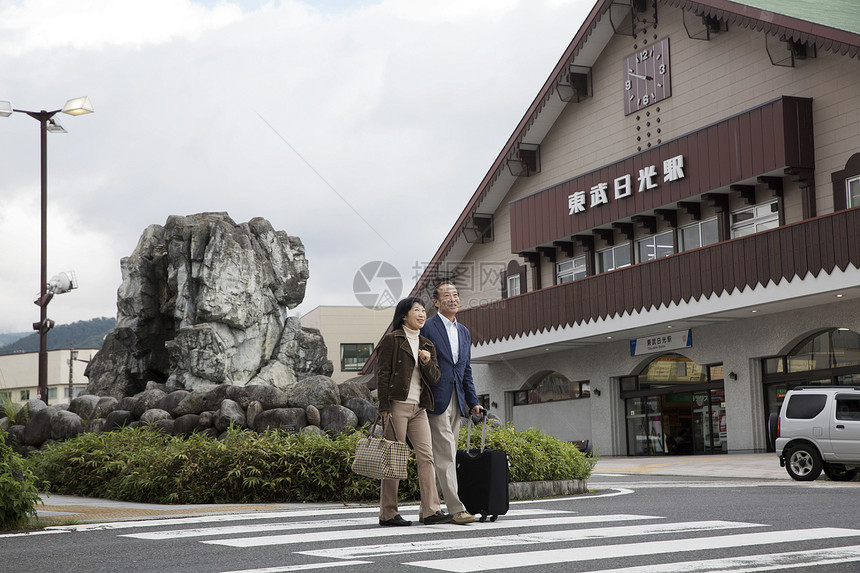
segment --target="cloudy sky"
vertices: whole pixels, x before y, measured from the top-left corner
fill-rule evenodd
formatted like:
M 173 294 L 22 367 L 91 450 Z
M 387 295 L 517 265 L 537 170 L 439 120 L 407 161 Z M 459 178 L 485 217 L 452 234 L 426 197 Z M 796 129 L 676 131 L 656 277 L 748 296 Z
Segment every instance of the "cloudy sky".
M 116 314 L 116 292 L 121 280 L 119 260 L 131 253 L 146 226 L 165 223 L 168 216 L 225 210 L 238 224 L 259 216 L 304 242 L 311 271 L 305 300 L 295 311 L 304 314 L 321 304 L 356 305 L 352 278 L 367 261 L 389 261 L 404 277 L 404 291 L 414 285 L 415 269 L 431 258 L 593 5 L 593 0 L 285 0 L 264 2 L 253 0 L 0 0 L 0 98 L 19 110 L 59 109 L 67 99 L 89 95 L 97 113 L 76 117 L 57 115 L 68 134 L 48 134 L 48 276 L 71 269 L 77 274 L 80 289 L 54 299 L 48 313 L 58 324 Z M 33 303 L 39 290 L 39 130 L 37 121 L 18 113 L 0 120 L 0 332 L 28 332 L 40 313 Z

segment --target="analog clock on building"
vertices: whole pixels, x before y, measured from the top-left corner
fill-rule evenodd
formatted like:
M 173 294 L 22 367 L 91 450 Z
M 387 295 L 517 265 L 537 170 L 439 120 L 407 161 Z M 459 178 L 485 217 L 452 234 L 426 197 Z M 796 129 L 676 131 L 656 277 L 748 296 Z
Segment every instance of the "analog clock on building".
M 646 46 L 623 60 L 623 79 L 625 116 L 671 96 L 670 66 L 669 55 L 669 39 L 665 38 L 652 46 Z

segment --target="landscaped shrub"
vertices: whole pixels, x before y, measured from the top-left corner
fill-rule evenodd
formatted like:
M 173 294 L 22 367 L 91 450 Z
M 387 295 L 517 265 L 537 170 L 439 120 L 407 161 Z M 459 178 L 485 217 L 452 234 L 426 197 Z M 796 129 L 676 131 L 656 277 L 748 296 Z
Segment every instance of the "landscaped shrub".
M 13 529 L 24 523 L 32 516 L 36 514 L 35 505 L 41 501 L 34 483 L 35 477 L 25 464 L 24 459 L 6 444 L 7 434 L 4 430 L 0 429 L 0 529 Z
M 195 434 L 188 438 L 170 436 L 154 428 L 139 427 L 98 434 L 83 434 L 74 439 L 54 443 L 29 457 L 28 461 L 39 479 L 50 483 L 53 492 L 150 503 L 243 503 L 325 501 L 373 501 L 379 498 L 379 481 L 353 474 L 351 467 L 356 442 L 362 434 L 357 432 L 332 438 L 312 435 L 263 434 L 231 428 L 224 439 L 218 440 Z M 532 430 L 523 433 L 507 427 L 487 431 L 487 446 L 508 451 L 511 458 L 511 477 L 512 481 L 554 479 L 586 479 L 595 463 L 586 458 L 573 446 Z M 418 499 L 417 467 L 413 455 L 409 463 L 409 479 L 401 480 L 400 494 L 403 499 Z

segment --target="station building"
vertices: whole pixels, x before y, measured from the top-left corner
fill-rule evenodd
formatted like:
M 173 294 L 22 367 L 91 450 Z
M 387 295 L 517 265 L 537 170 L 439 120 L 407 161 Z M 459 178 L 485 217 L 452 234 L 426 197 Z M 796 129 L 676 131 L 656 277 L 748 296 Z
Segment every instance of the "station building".
M 853 0 L 746 0 L 598 0 L 432 258 L 413 293 L 427 295 L 441 278 L 455 280 L 464 306 L 457 318 L 471 330 L 473 372 L 478 393 L 494 415 L 521 428 L 536 427 L 565 440 L 589 440 L 604 455 L 654 455 L 768 451 L 767 420 L 790 387 L 812 384 L 860 384 L 860 34 L 860 4 Z

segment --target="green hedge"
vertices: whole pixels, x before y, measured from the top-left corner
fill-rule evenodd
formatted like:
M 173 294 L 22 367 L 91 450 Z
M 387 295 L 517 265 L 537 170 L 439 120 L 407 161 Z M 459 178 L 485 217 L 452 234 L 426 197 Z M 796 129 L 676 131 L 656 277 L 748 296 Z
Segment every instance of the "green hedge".
M 0 429 L 0 529 L 13 529 L 23 524 L 36 515 L 35 505 L 41 502 L 35 484 L 36 478 L 26 465 L 25 460 L 6 444 L 7 434 L 4 430 Z
M 221 441 L 197 435 L 186 438 L 172 437 L 156 429 L 139 427 L 98 434 L 83 434 L 72 440 L 54 443 L 29 457 L 28 462 L 43 487 L 50 487 L 51 492 L 130 501 L 173 504 L 353 501 L 375 501 L 379 495 L 379 481 L 353 474 L 351 467 L 356 441 L 362 436 L 357 432 L 333 438 L 275 433 L 261 434 L 231 428 Z M 511 460 L 511 481 L 555 479 L 587 479 L 595 461 L 584 456 L 573 446 L 532 429 L 521 433 L 506 427 L 487 431 L 487 446 L 507 451 Z M 417 469 L 412 455 L 407 480 L 401 481 L 400 494 L 403 499 L 418 499 Z M 465 428 L 461 434 L 461 445 L 465 444 Z

